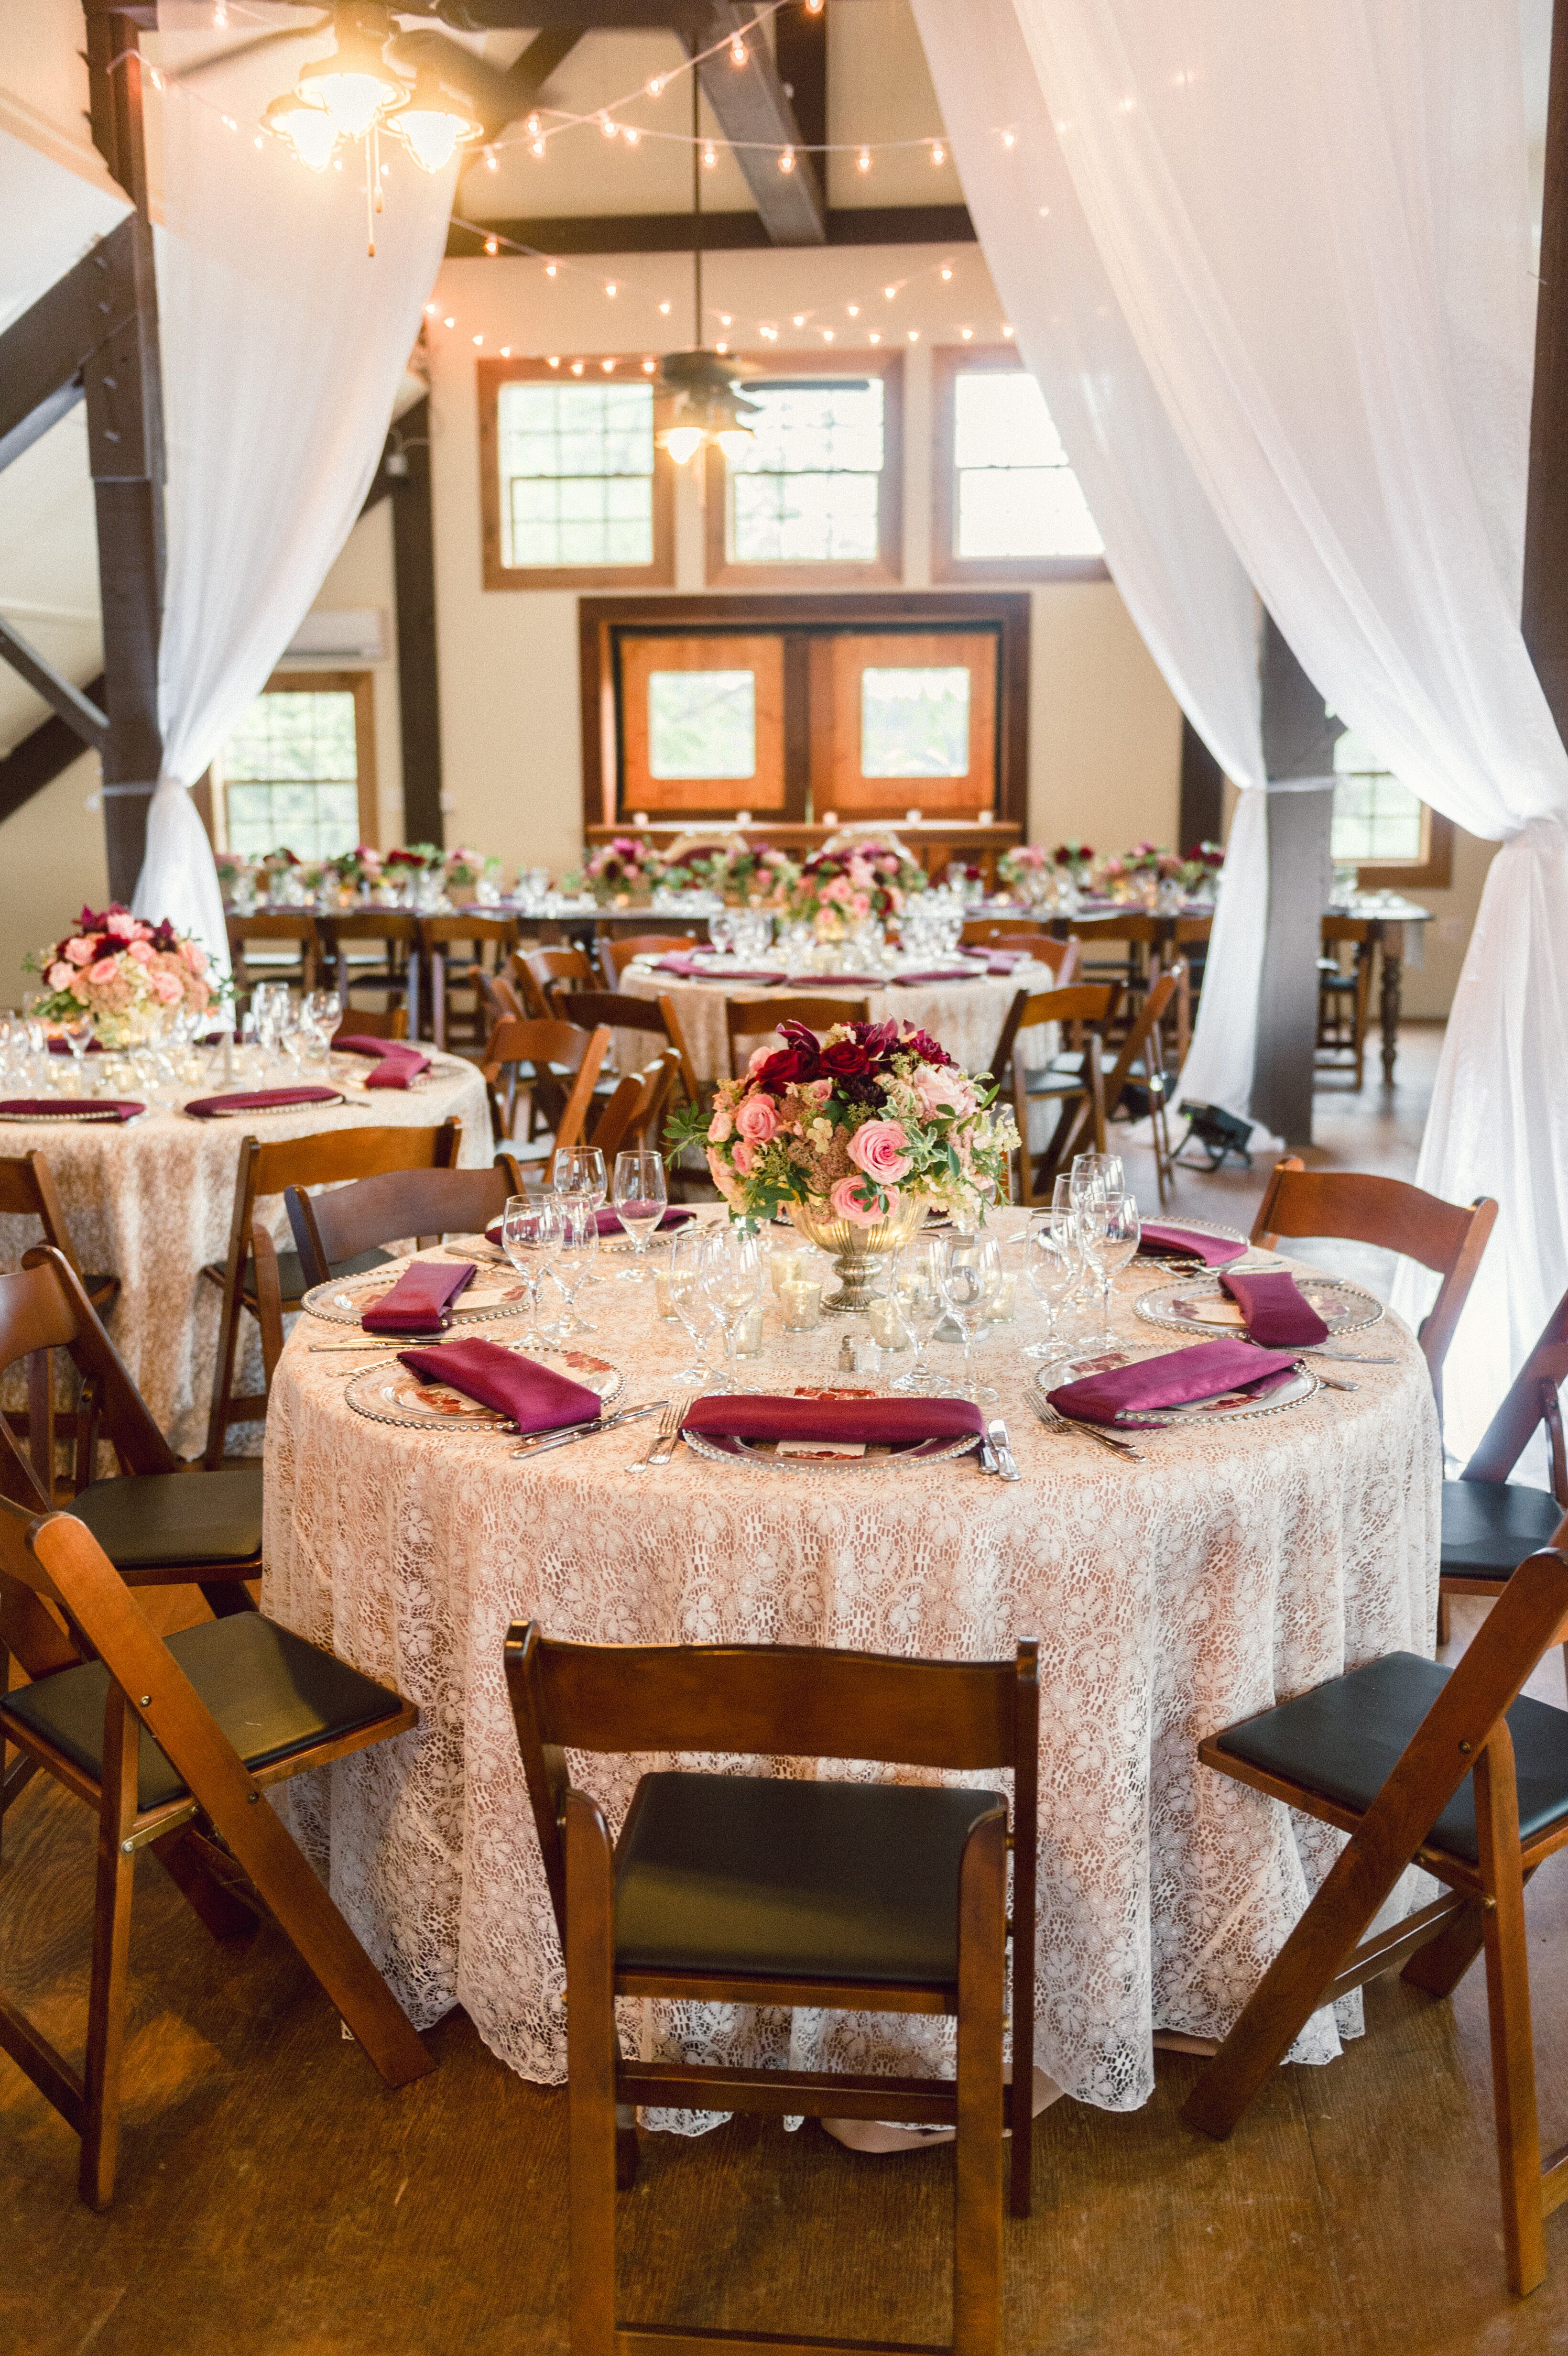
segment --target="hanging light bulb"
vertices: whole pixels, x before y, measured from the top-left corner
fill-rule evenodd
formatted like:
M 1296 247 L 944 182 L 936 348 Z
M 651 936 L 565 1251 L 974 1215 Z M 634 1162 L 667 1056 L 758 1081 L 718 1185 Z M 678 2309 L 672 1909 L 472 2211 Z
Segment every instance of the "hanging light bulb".
M 737 68 L 744 67 L 747 62 L 748 55 L 746 45 L 741 35 L 737 33 L 732 37 L 730 47 L 731 63 Z
M 858 168 L 862 174 L 869 173 L 871 167 L 871 157 L 869 148 L 862 146 L 859 151 L 858 158 Z
M 656 76 L 646 86 L 646 92 L 649 97 L 656 99 L 661 96 L 666 86 L 664 78 Z
M 261 118 L 264 128 L 287 145 L 300 162 L 317 174 L 324 173 L 331 163 L 339 136 L 325 107 L 291 92 L 273 99 Z
M 381 53 L 394 28 L 390 9 L 381 5 L 341 5 L 334 14 L 334 52 L 302 67 L 296 94 L 325 108 L 338 136 L 362 138 L 374 123 L 401 108 L 409 95 L 407 83 L 395 73 Z
M 541 128 L 540 119 L 537 112 L 529 113 L 525 122 L 525 132 L 530 139 L 539 137 Z
M 446 84 L 438 68 L 421 63 L 413 90 L 387 127 L 404 140 L 415 163 L 432 176 L 444 169 L 459 144 L 471 142 L 482 136 L 482 126 L 461 98 Z
M 932 143 L 931 160 L 933 166 L 941 166 L 945 161 L 945 148 L 940 141 Z
M 708 168 L 712 168 L 716 166 L 717 156 L 712 142 L 709 141 L 705 145 L 702 159 L 704 166 Z
M 796 166 L 794 147 L 785 147 L 781 153 L 778 159 L 778 169 L 783 174 L 792 174 Z
M 686 466 L 706 439 L 703 429 L 696 426 L 673 426 L 666 430 L 661 438 L 663 446 L 677 466 Z

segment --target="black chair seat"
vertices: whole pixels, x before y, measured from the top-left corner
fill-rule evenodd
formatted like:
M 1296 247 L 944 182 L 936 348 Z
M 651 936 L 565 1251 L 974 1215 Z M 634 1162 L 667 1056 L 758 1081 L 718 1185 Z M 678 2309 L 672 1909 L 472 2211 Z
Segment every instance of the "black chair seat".
M 131 1475 L 97 1481 L 81 1490 L 69 1509 L 87 1525 L 118 1570 L 127 1572 L 165 1566 L 243 1563 L 260 1559 L 262 1531 L 262 1476 L 260 1465 L 246 1465 L 208 1472 Z
M 1000 1802 L 992 1792 L 672 1772 L 645 1775 L 638 1786 L 616 1854 L 616 1959 L 619 1969 L 812 1979 L 869 1978 L 901 1986 L 953 1985 L 957 1976 L 959 1858 L 971 1824 Z
M 1563 1515 L 1551 1493 L 1511 1483 L 1458 1480 L 1443 1483 L 1441 1569 L 1445 1573 L 1506 1580 L 1525 1558 L 1550 1543 Z
M 397 1695 L 258 1612 L 245 1612 L 193 1627 L 166 1638 L 167 1647 L 248 1768 L 259 1769 L 394 1715 L 404 1706 Z M 15 1719 L 55 1745 L 95 1781 L 100 1777 L 108 1671 L 97 1661 L 48 1676 L 9 1695 L 5 1707 Z M 180 1797 L 186 1787 L 172 1765 L 144 1728 L 139 1758 L 138 1804 L 144 1810 Z
M 1371 1804 L 1448 1677 L 1448 1669 L 1403 1651 L 1385 1656 L 1226 1731 L 1216 1739 L 1220 1751 L 1360 1812 Z M 1521 1696 L 1507 1714 L 1515 1751 L 1520 1830 L 1526 1839 L 1568 1813 L 1568 1712 Z M 1428 1836 L 1434 1846 L 1474 1864 L 1478 1857 L 1472 1783 L 1468 1775 Z
M 297 1306 L 307 1288 L 299 1255 L 294 1251 L 279 1250 L 276 1255 L 282 1303 L 285 1312 Z M 366 1272 L 395 1257 L 380 1248 L 374 1248 L 334 1265 L 333 1277 L 341 1278 Z M 256 1301 L 252 1259 L 248 1256 L 242 1290 L 243 1304 L 254 1312 Z M 226 1281 L 227 1272 L 223 1263 L 205 1264 L 202 1275 L 221 1289 Z

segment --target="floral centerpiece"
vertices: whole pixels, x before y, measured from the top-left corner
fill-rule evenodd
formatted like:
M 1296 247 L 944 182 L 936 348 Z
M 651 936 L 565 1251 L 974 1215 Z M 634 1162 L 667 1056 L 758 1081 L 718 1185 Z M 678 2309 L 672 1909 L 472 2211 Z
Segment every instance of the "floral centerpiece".
M 1051 857 L 1043 845 L 1021 843 L 1004 851 L 996 863 L 998 881 L 1009 890 L 1027 899 L 1032 898 L 1041 886 L 1051 864 Z
M 700 890 L 713 893 L 730 905 L 781 908 L 788 890 L 800 873 L 799 865 L 786 853 L 767 844 L 750 845 L 743 842 L 729 845 L 716 844 L 696 847 L 664 866 L 658 881 L 663 891 Z
M 873 1255 L 895 1248 L 917 1232 L 929 1210 L 944 1209 L 967 1223 L 978 1218 L 990 1194 L 1006 1192 L 1008 1155 L 1019 1144 L 1010 1110 L 993 1108 L 996 1091 L 989 1082 L 966 1076 L 934 1039 L 912 1025 L 887 1023 L 837 1025 L 821 1041 L 802 1023 L 781 1024 L 782 1045 L 759 1047 L 742 1077 L 719 1083 L 709 1113 L 690 1106 L 671 1124 L 672 1151 L 691 1141 L 702 1144 L 715 1184 L 737 1214 L 766 1219 L 782 1207 L 810 1241 L 837 1253 L 842 1287 L 824 1306 L 840 1312 L 866 1307 Z
M 1095 854 L 1093 846 L 1071 839 L 1057 845 L 1051 855 L 1053 866 L 1081 890 L 1085 886 Z
M 166 920 L 150 926 L 116 903 L 101 913 L 83 907 L 76 932 L 24 958 L 25 969 L 42 975 L 45 989 L 33 1011 L 46 1022 L 74 1020 L 85 1012 L 92 1015 L 96 1035 L 107 1048 L 123 1048 L 145 1041 L 167 1014 L 208 1012 L 220 993 L 210 978 L 208 954 L 198 942 L 177 934 Z
M 1181 880 L 1190 892 L 1211 894 L 1225 860 L 1224 849 L 1216 842 L 1205 841 L 1189 848 L 1181 865 L 1180 873 Z
M 459 846 L 444 854 L 445 881 L 449 891 L 475 891 L 482 883 L 498 887 L 503 873 L 501 859 L 495 855 L 487 855 L 470 846 Z
M 383 857 L 379 851 L 368 845 L 360 844 L 328 860 L 324 864 L 323 873 L 334 875 L 341 887 L 355 887 L 362 884 L 373 885 L 380 879 L 383 868 Z
M 599 905 L 628 905 L 634 899 L 649 894 L 664 874 L 664 863 L 653 847 L 637 837 L 615 837 L 609 844 L 601 846 L 589 856 L 581 870 L 562 880 L 565 891 L 589 890 Z
M 784 904 L 787 916 L 809 924 L 819 940 L 835 941 L 847 937 L 867 923 L 900 914 L 909 894 L 925 888 L 927 878 L 920 863 L 895 846 L 870 842 L 840 851 L 822 851 L 808 858 L 786 890 Z

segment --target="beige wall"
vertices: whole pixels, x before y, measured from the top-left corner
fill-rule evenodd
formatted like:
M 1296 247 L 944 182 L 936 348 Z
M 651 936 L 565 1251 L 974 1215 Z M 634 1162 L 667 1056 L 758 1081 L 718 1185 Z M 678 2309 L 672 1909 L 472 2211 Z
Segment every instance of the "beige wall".
M 372 672 L 376 769 L 379 811 L 379 843 L 387 848 L 404 840 L 402 810 L 402 761 L 396 632 L 396 606 L 392 549 L 392 513 L 390 497 L 383 498 L 356 524 L 315 600 L 313 611 L 379 608 L 384 617 L 385 659 L 369 665 L 353 658 L 287 659 L 282 668 L 300 671 L 368 669 Z
M 0 843 L 0 1006 L 19 1006 L 26 991 L 37 986 L 35 977 L 22 971 L 22 956 L 58 938 L 73 924 L 84 904 L 99 910 L 108 903 L 108 885 L 103 822 L 98 801 L 100 773 L 97 754 L 86 753 L 5 822 Z

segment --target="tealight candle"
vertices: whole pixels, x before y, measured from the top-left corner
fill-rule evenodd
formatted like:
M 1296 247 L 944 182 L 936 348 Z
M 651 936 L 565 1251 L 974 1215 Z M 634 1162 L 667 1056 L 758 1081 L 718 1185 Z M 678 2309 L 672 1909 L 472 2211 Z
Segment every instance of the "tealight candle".
M 897 1302 L 890 1299 L 873 1297 L 869 1307 L 869 1323 L 871 1338 L 880 1348 L 893 1351 L 902 1350 L 909 1345 L 908 1331 L 902 1322 Z
M 779 1288 L 785 1327 L 791 1330 L 813 1330 L 819 1323 L 823 1288 L 821 1283 L 796 1279 L 784 1283 Z
M 998 1323 L 1011 1323 L 1015 1321 L 1017 1300 L 1017 1278 L 1011 1274 L 1002 1277 L 992 1311 L 992 1322 Z
M 736 1355 L 741 1357 L 754 1357 L 761 1355 L 763 1344 L 763 1306 L 760 1303 L 748 1311 L 737 1328 Z
M 656 1316 L 662 1322 L 679 1323 L 678 1318 L 670 1300 L 667 1273 L 656 1269 L 654 1272 L 654 1283 Z
M 784 1286 L 798 1280 L 805 1256 L 802 1251 L 775 1250 L 771 1254 L 770 1268 L 771 1281 L 774 1293 L 782 1296 Z

